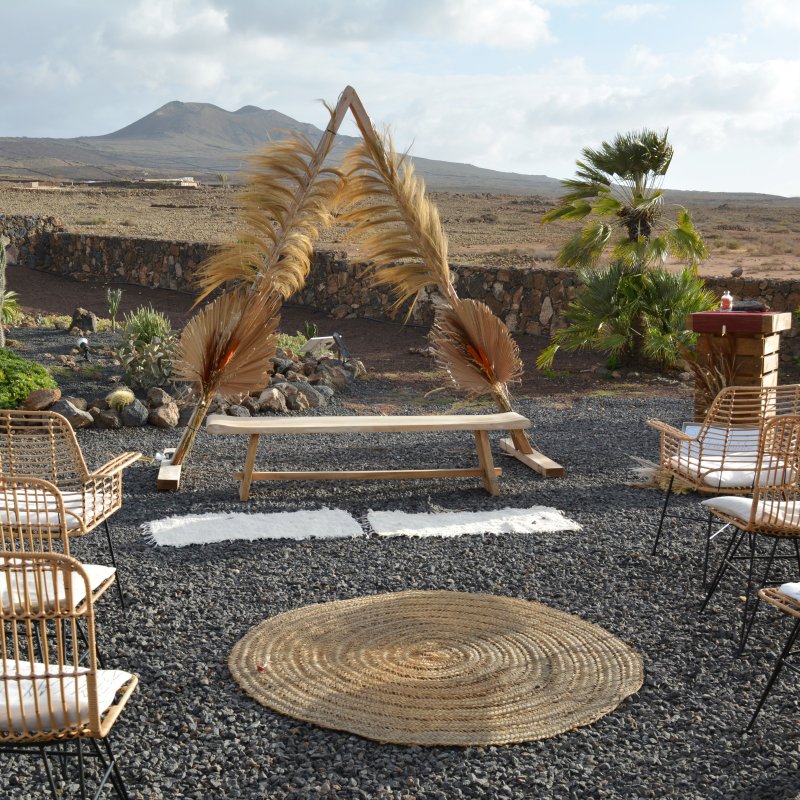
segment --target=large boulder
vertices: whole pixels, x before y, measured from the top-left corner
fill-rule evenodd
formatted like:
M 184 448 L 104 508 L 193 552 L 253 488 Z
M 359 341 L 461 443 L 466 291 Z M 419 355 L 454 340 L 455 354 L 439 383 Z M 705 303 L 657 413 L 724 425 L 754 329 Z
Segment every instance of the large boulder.
M 157 408 L 161 406 L 167 405 L 173 401 L 172 397 L 163 389 L 159 387 L 153 387 L 148 390 L 147 397 L 147 403 L 150 408 Z
M 48 409 L 61 398 L 61 390 L 58 388 L 51 389 L 47 388 L 32 390 L 22 405 L 24 409 L 38 411 Z
M 287 409 L 286 398 L 282 391 L 276 388 L 272 387 L 263 391 L 258 398 L 258 406 L 260 411 L 267 411 L 275 413 L 286 413 Z
M 120 417 L 123 425 L 127 427 L 141 427 L 147 425 L 149 414 L 148 408 L 137 398 L 123 408 L 120 413 Z
M 74 429 L 78 429 L 92 427 L 94 423 L 92 415 L 78 408 L 67 400 L 59 400 L 51 406 L 50 410 L 63 415 Z
M 171 402 L 164 405 L 159 406 L 150 410 L 148 418 L 148 422 L 155 427 L 164 429 L 177 427 L 180 417 L 180 412 L 176 402 Z
M 297 383 L 298 395 L 303 395 L 306 399 L 310 408 L 317 408 L 328 403 L 328 398 L 326 397 L 314 387 L 306 383 Z
M 247 408 L 242 405 L 238 404 L 231 404 L 228 408 L 226 413 L 231 416 L 240 417 L 250 417 L 251 415 Z
M 75 328 L 85 333 L 95 333 L 97 330 L 97 316 L 92 312 L 80 307 L 78 307 L 73 310 L 72 319 L 69 328 L 71 330 Z
M 122 426 L 122 421 L 120 417 L 120 413 L 113 409 L 106 409 L 102 410 L 93 408 L 91 414 L 94 419 L 94 423 L 97 428 L 112 430 L 119 430 Z

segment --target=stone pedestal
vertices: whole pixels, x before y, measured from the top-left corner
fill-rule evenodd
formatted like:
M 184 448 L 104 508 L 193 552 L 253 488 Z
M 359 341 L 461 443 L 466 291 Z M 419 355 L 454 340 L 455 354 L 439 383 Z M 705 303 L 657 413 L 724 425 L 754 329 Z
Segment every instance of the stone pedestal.
M 698 361 L 707 364 L 728 378 L 728 385 L 751 386 L 778 386 L 778 375 L 780 340 L 780 332 L 791 329 L 793 314 L 785 312 L 734 312 L 710 311 L 691 314 L 689 324 L 691 330 L 698 333 L 697 351 Z M 695 419 L 699 421 L 704 419 L 708 404 L 702 391 L 695 389 Z

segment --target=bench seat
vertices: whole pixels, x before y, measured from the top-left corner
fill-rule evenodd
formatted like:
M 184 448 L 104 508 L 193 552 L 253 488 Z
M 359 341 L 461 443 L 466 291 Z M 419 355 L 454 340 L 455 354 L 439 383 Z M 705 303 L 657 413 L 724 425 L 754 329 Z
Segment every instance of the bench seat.
M 530 420 L 514 411 L 494 414 L 419 416 L 320 416 L 298 417 L 234 417 L 221 414 L 209 415 L 205 430 L 212 435 L 248 435 L 250 439 L 243 471 L 235 474 L 240 481 L 240 499 L 248 500 L 252 480 L 334 480 L 463 477 L 481 477 L 484 487 L 493 495 L 500 494 L 497 479 L 503 470 L 494 467 L 487 431 L 502 430 L 522 430 L 530 427 Z M 356 433 L 424 432 L 471 431 L 475 436 L 479 467 L 460 469 L 313 471 L 255 471 L 254 466 L 260 435 Z

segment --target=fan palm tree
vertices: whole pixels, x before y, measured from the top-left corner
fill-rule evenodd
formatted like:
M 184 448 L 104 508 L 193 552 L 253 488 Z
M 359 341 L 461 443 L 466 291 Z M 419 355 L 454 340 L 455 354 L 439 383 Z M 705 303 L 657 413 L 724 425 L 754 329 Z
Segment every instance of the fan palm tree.
M 561 205 L 546 214 L 541 221 L 547 223 L 556 220 L 589 220 L 579 232 L 564 245 L 556 260 L 561 266 L 582 268 L 595 266 L 610 244 L 610 258 L 636 264 L 661 266 L 671 254 L 695 271 L 699 262 L 708 254 L 687 210 L 679 208 L 676 220 L 666 219 L 661 185 L 674 154 L 666 130 L 662 133 L 645 129 L 616 136 L 612 142 L 603 142 L 599 149 L 584 148 L 575 178 L 561 181 L 566 192 L 561 198 Z

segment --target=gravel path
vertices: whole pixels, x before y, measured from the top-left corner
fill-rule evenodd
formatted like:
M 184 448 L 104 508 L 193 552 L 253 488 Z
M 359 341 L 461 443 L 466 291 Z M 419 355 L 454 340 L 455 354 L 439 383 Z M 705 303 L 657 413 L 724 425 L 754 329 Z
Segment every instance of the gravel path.
M 178 549 L 150 547 L 137 530 L 143 521 L 178 513 L 242 509 L 230 472 L 243 460 L 245 444 L 200 435 L 178 494 L 157 493 L 154 466 L 136 465 L 125 475 L 126 504 L 112 522 L 130 607 L 126 615 L 109 595 L 98 606 L 99 639 L 109 663 L 137 672 L 142 682 L 114 729 L 114 741 L 132 796 L 139 798 L 485 798 L 791 798 L 799 791 L 797 726 L 800 706 L 792 674 L 785 675 L 751 736 L 741 735 L 773 660 L 767 650 L 787 636 L 786 619 L 763 611 L 744 658 L 734 658 L 738 590 L 729 583 L 705 615 L 698 616 L 700 548 L 688 529 L 670 539 L 669 552 L 652 559 L 648 554 L 662 493 L 628 486 L 629 453 L 654 459 L 658 439 L 643 424 L 651 416 L 678 423 L 690 413 L 686 398 L 576 398 L 569 409 L 545 399 L 523 401 L 518 408 L 534 420 L 537 444 L 568 469 L 564 480 L 544 480 L 511 459 L 503 459 L 502 497 L 492 499 L 471 481 L 257 484 L 248 511 L 339 507 L 361 518 L 369 509 L 448 510 L 553 505 L 583 525 L 583 532 L 425 540 L 385 539 L 233 543 Z M 642 690 L 594 725 L 545 741 L 504 747 L 424 748 L 383 745 L 279 716 L 245 696 L 230 678 L 225 661 L 234 642 L 263 618 L 306 604 L 412 588 L 487 592 L 538 600 L 604 626 L 642 652 L 647 676 Z M 439 466 L 473 457 L 468 435 L 405 434 L 396 437 L 306 438 L 301 448 L 287 437 L 270 442 L 269 462 L 295 468 L 404 465 Z M 152 456 L 172 439 L 156 429 L 118 432 L 84 431 L 79 436 L 90 466 L 123 449 L 140 449 Z M 4 763 L 2 797 L 38 797 L 42 786 L 38 763 L 20 767 L 8 757 Z M 74 542 L 75 555 L 84 560 L 107 559 L 100 535 Z M 676 501 L 688 510 L 697 508 L 696 496 Z

